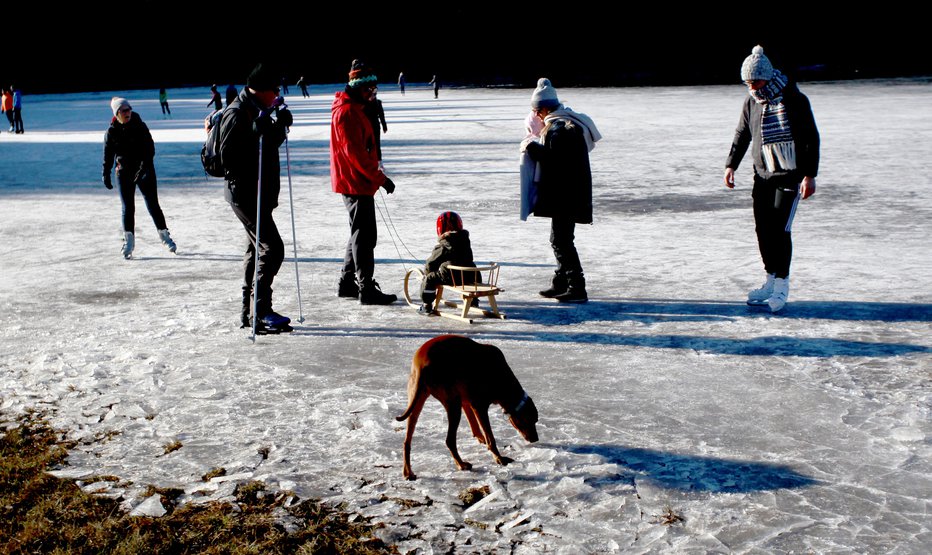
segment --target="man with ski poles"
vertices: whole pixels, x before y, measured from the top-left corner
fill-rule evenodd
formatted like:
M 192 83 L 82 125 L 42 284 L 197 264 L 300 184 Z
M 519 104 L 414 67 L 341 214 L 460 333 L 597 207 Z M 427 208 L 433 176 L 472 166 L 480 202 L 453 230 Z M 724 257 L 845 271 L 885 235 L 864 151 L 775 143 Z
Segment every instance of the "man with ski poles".
M 220 125 L 220 154 L 226 181 L 224 195 L 247 234 L 248 242 L 243 261 L 244 274 L 241 321 L 242 327 L 252 326 L 255 334 L 271 334 L 292 331 L 289 318 L 276 313 L 272 306 L 272 283 L 284 260 L 284 245 L 271 213 L 277 207 L 280 188 L 280 174 L 279 149 L 293 120 L 292 113 L 282 106 L 284 100 L 278 95 L 282 76 L 267 65 L 259 64 L 252 71 L 243 90 L 224 111 Z

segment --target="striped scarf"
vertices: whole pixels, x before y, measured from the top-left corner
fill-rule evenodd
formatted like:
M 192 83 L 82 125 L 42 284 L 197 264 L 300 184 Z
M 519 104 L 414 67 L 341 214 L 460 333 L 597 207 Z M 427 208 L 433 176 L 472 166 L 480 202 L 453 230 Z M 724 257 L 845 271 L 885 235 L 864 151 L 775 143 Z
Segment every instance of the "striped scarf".
M 796 170 L 796 152 L 790 124 L 786 114 L 786 109 L 783 103 L 783 92 L 788 80 L 779 70 L 775 70 L 772 78 L 763 88 L 749 92 L 755 101 L 762 106 L 761 124 L 762 144 L 762 158 L 768 172 Z

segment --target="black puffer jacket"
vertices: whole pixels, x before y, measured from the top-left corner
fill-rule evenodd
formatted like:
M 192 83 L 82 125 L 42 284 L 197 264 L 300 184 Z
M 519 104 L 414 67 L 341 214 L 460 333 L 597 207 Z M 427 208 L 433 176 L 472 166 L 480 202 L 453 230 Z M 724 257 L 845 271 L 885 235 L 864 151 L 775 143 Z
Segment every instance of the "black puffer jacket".
M 540 163 L 540 179 L 537 186 L 538 199 L 533 209 L 534 216 L 570 218 L 577 223 L 585 224 L 592 223 L 592 179 L 588 151 L 583 128 L 568 119 L 555 119 L 543 129 L 541 143 L 533 142 L 528 144 L 526 152 L 531 159 Z
M 227 201 L 243 207 L 255 207 L 259 177 L 259 158 L 261 133 L 257 130 L 257 123 L 261 110 L 254 96 L 244 89 L 234 101 L 224 110 L 220 125 L 219 149 L 226 180 L 225 197 Z M 273 123 L 267 114 L 259 126 L 267 131 L 262 146 L 262 209 L 269 212 L 277 206 L 280 189 L 280 162 L 278 150 L 285 138 L 285 128 L 278 122 Z
M 155 179 L 153 164 L 155 149 L 153 140 L 149 129 L 137 113 L 132 111 L 130 121 L 125 124 L 120 123 L 114 116 L 104 138 L 103 175 L 108 177 L 115 164 L 117 177 L 121 183 L 125 180 L 134 180 L 141 167 L 145 165 L 143 174 L 147 174 L 149 179 Z
M 453 274 L 446 266 L 450 265 L 475 267 L 469 234 L 467 230 L 445 232 L 439 239 L 425 265 L 426 280 L 428 285 L 433 286 L 444 284 L 452 284 Z M 474 272 L 463 273 L 464 280 L 468 282 L 474 278 Z M 457 275 L 457 282 L 461 279 Z

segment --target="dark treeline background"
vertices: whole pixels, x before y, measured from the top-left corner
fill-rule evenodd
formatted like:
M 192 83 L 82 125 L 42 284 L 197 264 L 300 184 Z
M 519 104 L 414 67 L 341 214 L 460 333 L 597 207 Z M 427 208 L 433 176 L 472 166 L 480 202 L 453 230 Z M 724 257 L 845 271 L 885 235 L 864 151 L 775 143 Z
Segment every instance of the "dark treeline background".
M 671 85 L 738 83 L 740 65 L 755 44 L 761 44 L 776 68 L 799 80 L 841 79 L 932 75 L 932 52 L 927 43 L 928 30 L 913 9 L 890 2 L 859 10 L 848 4 L 770 4 L 757 8 L 748 1 L 731 8 L 696 6 L 683 8 L 667 2 L 639 5 L 617 3 L 599 7 L 567 3 L 548 8 L 546 4 L 491 2 L 416 4 L 411 2 L 373 4 L 290 2 L 250 4 L 167 0 L 85 3 L 78 6 L 24 8 L 15 25 L 9 24 L 4 59 L 0 64 L 0 84 L 16 83 L 26 94 L 241 84 L 257 61 L 277 64 L 291 86 L 302 74 L 310 84 L 344 83 L 351 60 L 358 57 L 369 61 L 383 83 L 394 83 L 402 70 L 411 84 L 427 82 L 436 73 L 445 86 L 533 86 L 539 76 L 548 76 L 557 87 Z

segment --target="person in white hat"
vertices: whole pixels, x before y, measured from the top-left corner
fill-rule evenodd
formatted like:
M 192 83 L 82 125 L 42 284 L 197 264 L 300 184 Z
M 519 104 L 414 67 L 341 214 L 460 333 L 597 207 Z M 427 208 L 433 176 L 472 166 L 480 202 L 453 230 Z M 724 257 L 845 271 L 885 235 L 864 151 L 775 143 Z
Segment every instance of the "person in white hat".
M 137 187 L 143 195 L 148 210 L 162 242 L 170 252 L 176 253 L 176 245 L 167 228 L 166 219 L 160 206 L 157 189 L 157 180 L 154 164 L 155 147 L 150 131 L 139 115 L 134 112 L 128 100 L 121 97 L 112 97 L 110 104 L 113 116 L 104 137 L 103 168 L 103 183 L 107 189 L 112 189 L 111 173 L 115 166 L 122 206 L 123 244 L 121 252 L 125 259 L 131 259 L 135 244 L 135 192 Z
M 744 61 L 741 68 L 741 78 L 750 93 L 745 102 L 725 166 L 724 181 L 727 188 L 735 188 L 735 171 L 750 146 L 754 171 L 753 206 L 758 244 L 766 275 L 763 285 L 749 293 L 747 302 L 751 305 L 767 305 L 773 314 L 782 310 L 788 301 L 790 267 L 792 255 L 791 228 L 799 200 L 808 198 L 815 193 L 819 161 L 820 138 L 808 98 L 779 71 L 774 68 L 759 44 Z
M 522 149 L 539 167 L 536 201 L 532 209 L 534 216 L 551 218 L 550 242 L 557 264 L 550 288 L 539 292 L 542 296 L 555 299 L 560 302 L 583 303 L 588 301 L 584 272 L 575 244 L 575 227 L 577 223 L 592 224 L 592 178 L 589 159 L 589 154 L 601 136 L 594 123 L 587 115 L 576 112 L 562 104 L 549 79 L 540 78 L 531 98 L 531 108 L 543 123 L 539 141 L 529 137 L 522 142 Z

